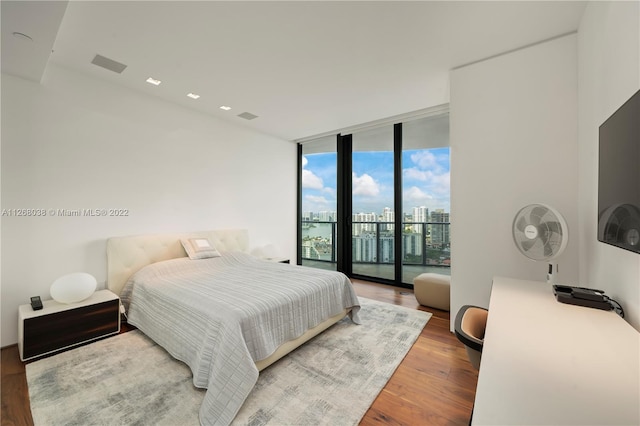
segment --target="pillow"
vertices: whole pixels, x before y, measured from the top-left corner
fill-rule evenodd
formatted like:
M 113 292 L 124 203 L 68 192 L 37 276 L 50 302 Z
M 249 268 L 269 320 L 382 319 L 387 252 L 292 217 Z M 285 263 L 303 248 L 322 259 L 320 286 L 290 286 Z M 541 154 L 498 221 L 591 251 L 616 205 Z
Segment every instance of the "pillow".
M 218 251 L 209 240 L 208 238 L 191 238 L 187 239 L 181 239 L 181 243 L 186 252 L 190 259 L 194 260 L 201 259 L 220 257 L 221 255 Z

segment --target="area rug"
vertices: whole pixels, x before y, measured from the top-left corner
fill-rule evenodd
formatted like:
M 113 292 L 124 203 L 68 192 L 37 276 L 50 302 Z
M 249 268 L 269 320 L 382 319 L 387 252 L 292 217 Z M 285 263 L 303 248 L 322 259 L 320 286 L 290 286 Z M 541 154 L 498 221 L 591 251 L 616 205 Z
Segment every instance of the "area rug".
M 360 297 L 362 308 L 360 312 L 361 325 L 355 325 L 348 319 L 344 319 L 323 333 L 261 372 L 257 383 L 234 420 L 233 425 L 354 425 L 358 423 L 416 340 L 431 314 Z M 190 369 L 186 365 L 173 359 L 161 348 L 139 331 L 132 331 L 28 364 L 26 370 L 32 413 L 35 425 L 199 425 L 198 412 L 205 391 L 193 387 Z

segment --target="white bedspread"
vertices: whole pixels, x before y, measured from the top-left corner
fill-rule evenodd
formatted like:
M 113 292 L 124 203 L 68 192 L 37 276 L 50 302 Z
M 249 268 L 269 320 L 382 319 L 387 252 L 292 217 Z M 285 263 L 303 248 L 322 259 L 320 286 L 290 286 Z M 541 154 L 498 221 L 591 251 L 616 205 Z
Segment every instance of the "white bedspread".
M 245 253 L 225 252 L 222 257 L 200 260 L 186 258 L 174 259 L 149 265 L 132 276 L 120 296 L 128 309 L 128 322 L 134 325 L 168 351 L 171 355 L 187 364 L 192 369 L 194 386 L 208 389 L 199 413 L 201 423 L 207 425 L 229 425 L 258 379 L 258 371 L 254 363 L 268 357 L 284 342 L 297 338 L 306 331 L 346 308 L 352 308 L 351 319 L 358 324 L 359 303 L 349 279 L 341 273 L 259 260 Z

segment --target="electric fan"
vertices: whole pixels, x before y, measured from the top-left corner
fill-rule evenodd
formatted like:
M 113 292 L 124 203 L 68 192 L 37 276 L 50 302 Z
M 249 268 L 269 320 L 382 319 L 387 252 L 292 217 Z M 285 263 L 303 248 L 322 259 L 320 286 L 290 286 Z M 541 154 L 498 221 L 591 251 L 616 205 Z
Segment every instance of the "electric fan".
M 513 222 L 513 238 L 516 246 L 524 256 L 537 261 L 548 261 L 560 255 L 566 247 L 568 240 L 568 228 L 566 222 L 560 213 L 551 207 L 543 204 L 531 204 L 522 208 L 516 215 Z M 554 268 L 550 262 L 546 281 L 553 283 L 554 279 Z

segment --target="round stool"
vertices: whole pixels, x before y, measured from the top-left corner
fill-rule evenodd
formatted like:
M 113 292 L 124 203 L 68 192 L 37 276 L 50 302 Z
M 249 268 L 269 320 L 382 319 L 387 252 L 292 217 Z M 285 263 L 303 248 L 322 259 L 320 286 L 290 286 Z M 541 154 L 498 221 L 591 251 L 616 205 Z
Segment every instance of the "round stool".
M 419 304 L 435 308 L 446 311 L 450 311 L 450 276 L 434 273 L 424 273 L 413 279 L 414 289 L 414 294 Z

